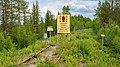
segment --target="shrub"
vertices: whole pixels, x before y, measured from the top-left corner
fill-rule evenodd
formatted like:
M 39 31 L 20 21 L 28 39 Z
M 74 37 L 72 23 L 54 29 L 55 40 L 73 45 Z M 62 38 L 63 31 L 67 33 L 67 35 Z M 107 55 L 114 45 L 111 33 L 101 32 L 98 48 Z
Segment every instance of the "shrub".
M 27 47 L 29 45 L 30 45 L 36 41 L 36 35 L 32 33 L 32 31 L 28 28 L 27 28 L 24 26 L 20 26 L 19 28 L 19 26 L 15 28 L 14 33 L 12 37 L 13 41 L 16 45 L 16 47 L 17 49 Z
M 9 36 L 5 38 L 4 37 L 2 32 L 0 32 L 0 51 L 5 52 L 12 50 L 16 49 L 15 48 L 15 46 L 12 42 L 11 38 Z

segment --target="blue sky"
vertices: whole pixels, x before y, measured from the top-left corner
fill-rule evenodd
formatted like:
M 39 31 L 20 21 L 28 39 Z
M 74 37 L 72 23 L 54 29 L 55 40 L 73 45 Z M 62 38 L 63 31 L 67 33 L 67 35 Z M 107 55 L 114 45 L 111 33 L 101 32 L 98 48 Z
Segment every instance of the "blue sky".
M 92 19 L 94 18 L 95 13 L 95 9 L 97 9 L 99 0 L 42 0 L 38 0 L 39 4 L 40 13 L 42 17 L 44 17 L 47 10 L 50 10 L 52 13 L 53 14 L 56 16 L 59 10 L 59 12 L 62 12 L 62 8 L 65 4 L 66 5 L 70 6 L 72 16 L 73 15 L 82 15 L 86 17 L 88 17 Z M 33 2 L 34 4 L 36 0 L 27 0 L 25 1 L 29 2 L 29 9 L 32 9 Z M 100 0 L 100 1 L 104 2 L 104 0 Z

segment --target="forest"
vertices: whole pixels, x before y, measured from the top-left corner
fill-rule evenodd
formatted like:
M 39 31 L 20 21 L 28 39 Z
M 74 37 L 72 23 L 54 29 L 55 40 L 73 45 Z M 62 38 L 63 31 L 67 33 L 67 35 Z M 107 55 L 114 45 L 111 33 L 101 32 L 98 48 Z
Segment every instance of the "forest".
M 33 5 L 32 7 L 32 11 L 31 12 L 28 5 L 29 3 L 25 0 L 0 0 L 0 67 L 16 67 L 16 65 L 22 62 L 25 58 L 29 56 L 33 56 L 35 54 L 40 50 L 51 44 L 56 46 L 56 50 L 54 52 L 54 56 L 56 57 L 60 56 L 60 63 L 56 63 L 52 61 L 45 57 L 45 61 L 41 61 L 38 55 L 36 61 L 35 61 L 29 64 L 35 64 L 35 67 L 120 67 L 120 0 L 107 0 L 103 3 L 102 4 L 99 0 L 98 6 L 96 10 L 95 18 L 92 20 L 89 18 L 85 17 L 81 15 L 75 15 L 73 16 L 71 12 L 70 14 L 71 8 L 67 5 L 61 8 L 63 10 L 60 13 L 59 10 L 57 15 L 64 14 L 70 15 L 70 29 L 71 33 L 70 34 L 70 38 L 66 38 L 67 34 L 57 34 L 57 18 L 52 13 L 50 10 L 47 10 L 45 17 L 45 20 L 40 14 L 39 4 L 37 0 L 36 1 Z M 51 42 L 49 42 L 50 39 L 49 32 L 47 32 L 47 27 L 49 26 L 53 26 L 54 31 L 52 33 Z M 101 34 L 105 35 L 104 39 L 104 43 L 102 47 L 101 43 L 101 38 L 102 40 Z M 44 33 L 48 34 L 47 42 L 46 43 L 44 37 Z M 58 37 L 59 41 L 58 45 L 56 45 L 56 43 Z M 27 65 L 23 65 L 19 67 L 27 67 Z

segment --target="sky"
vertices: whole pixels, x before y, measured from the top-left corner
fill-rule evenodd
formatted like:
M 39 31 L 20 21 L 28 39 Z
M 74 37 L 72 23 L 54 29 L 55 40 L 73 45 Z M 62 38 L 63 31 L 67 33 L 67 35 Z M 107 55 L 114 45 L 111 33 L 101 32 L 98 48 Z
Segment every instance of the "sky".
M 99 0 L 42 0 L 38 0 L 39 4 L 40 15 L 44 18 L 47 10 L 49 10 L 53 13 L 52 14 L 56 16 L 59 10 L 59 12 L 62 12 L 62 7 L 68 5 L 69 6 L 71 10 L 70 11 L 72 15 L 83 15 L 84 17 L 88 17 L 92 19 L 96 16 L 94 16 L 95 14 L 95 9 L 97 9 Z M 33 2 L 34 4 L 36 0 L 27 0 L 25 1 L 29 2 L 29 9 L 32 9 Z M 104 2 L 104 0 L 100 0 L 102 2 Z

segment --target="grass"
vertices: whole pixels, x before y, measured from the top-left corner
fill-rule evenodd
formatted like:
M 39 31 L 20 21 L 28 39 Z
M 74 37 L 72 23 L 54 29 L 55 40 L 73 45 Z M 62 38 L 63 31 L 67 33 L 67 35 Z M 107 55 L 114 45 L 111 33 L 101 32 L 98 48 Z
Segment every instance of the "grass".
M 70 39 L 68 38 L 66 34 L 59 34 L 58 36 L 54 36 L 50 39 L 52 39 L 52 41 L 53 42 L 49 43 L 50 44 L 56 45 L 57 47 L 56 52 L 55 50 L 55 55 L 57 56 L 61 56 L 61 57 L 60 61 L 63 66 L 66 67 L 76 67 L 84 65 L 84 66 L 91 67 L 119 67 L 120 65 L 120 60 L 111 56 L 110 54 L 109 56 L 109 51 L 107 50 L 103 50 L 101 49 L 102 47 L 100 43 L 96 40 L 97 38 L 97 37 L 93 32 L 91 29 L 84 29 L 86 30 L 81 30 L 74 32 L 73 31 L 70 35 Z M 15 67 L 15 65 L 21 62 L 26 58 L 35 54 L 40 50 L 48 45 L 48 43 L 46 43 L 42 41 L 37 41 L 36 43 L 26 48 L 19 50 L 17 50 L 5 53 L 0 53 L 0 66 L 3 67 Z M 53 63 L 53 62 L 46 59 L 46 61 L 43 61 L 43 62 L 39 60 L 36 61 L 36 65 L 39 67 L 42 65 L 44 67 L 58 67 L 58 65 L 57 63 Z M 58 45 L 57 42 L 57 37 L 58 39 Z M 107 49 L 105 46 L 103 47 Z M 37 59 L 39 59 L 38 57 Z

